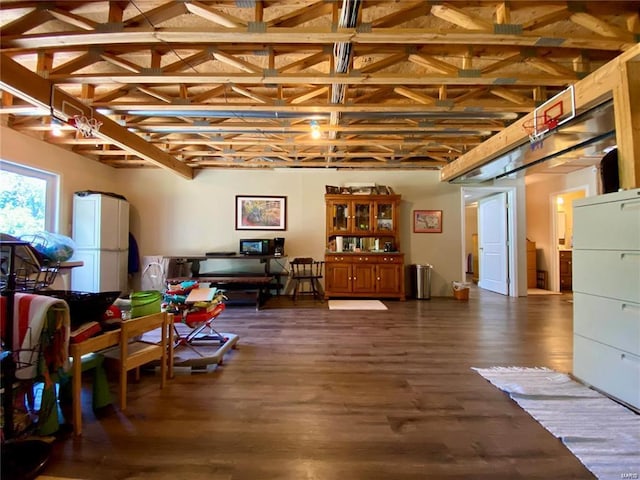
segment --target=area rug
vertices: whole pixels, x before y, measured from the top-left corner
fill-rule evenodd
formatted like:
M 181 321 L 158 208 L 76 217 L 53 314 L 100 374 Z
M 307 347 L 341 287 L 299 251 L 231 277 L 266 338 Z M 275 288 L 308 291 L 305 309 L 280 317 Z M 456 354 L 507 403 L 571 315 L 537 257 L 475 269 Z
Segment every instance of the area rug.
M 552 434 L 561 440 L 574 455 L 599 479 L 640 478 L 640 415 L 572 379 L 569 375 L 545 368 L 494 367 L 485 369 L 481 368 L 472 368 L 494 385 L 509 394 L 512 399 Z
M 385 304 L 378 300 L 329 300 L 328 304 L 330 310 L 388 310 Z

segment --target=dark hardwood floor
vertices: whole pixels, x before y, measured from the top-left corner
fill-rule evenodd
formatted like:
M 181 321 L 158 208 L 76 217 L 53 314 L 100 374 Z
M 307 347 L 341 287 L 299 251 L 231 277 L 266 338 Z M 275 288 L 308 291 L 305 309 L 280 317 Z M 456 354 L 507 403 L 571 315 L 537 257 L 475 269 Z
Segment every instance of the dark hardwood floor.
M 84 435 L 80 438 L 64 437 L 55 442 L 53 455 L 43 474 L 85 479 L 365 480 L 462 479 L 584 479 L 593 477 L 563 445 L 505 395 L 473 371 L 470 367 L 510 366 L 545 366 L 569 373 L 572 362 L 572 295 L 533 296 L 516 299 L 474 289 L 468 302 L 436 297 L 426 301 L 385 301 L 388 311 L 329 311 L 326 304 L 300 299 L 295 306 L 287 298 L 273 299 L 258 313 L 251 307 L 229 307 L 216 322 L 217 330 L 240 334 L 239 348 L 226 355 L 224 365 L 207 372 L 179 371 L 165 390 L 159 390 L 157 380 L 145 375 L 138 384 L 131 384 L 127 413 L 115 411 L 97 420 L 92 412 L 89 389 L 84 396 Z

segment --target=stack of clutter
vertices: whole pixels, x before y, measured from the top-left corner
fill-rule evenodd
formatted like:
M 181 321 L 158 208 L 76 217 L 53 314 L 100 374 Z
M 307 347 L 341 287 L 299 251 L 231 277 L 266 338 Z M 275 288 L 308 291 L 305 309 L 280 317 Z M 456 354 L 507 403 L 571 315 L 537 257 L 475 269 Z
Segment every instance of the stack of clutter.
M 164 294 L 164 300 L 162 308 L 168 312 L 180 317 L 182 321 L 192 328 L 197 325 L 208 320 L 212 317 L 216 316 L 223 307 L 226 297 L 223 290 L 203 286 L 196 281 L 185 281 L 173 284 L 169 284 Z

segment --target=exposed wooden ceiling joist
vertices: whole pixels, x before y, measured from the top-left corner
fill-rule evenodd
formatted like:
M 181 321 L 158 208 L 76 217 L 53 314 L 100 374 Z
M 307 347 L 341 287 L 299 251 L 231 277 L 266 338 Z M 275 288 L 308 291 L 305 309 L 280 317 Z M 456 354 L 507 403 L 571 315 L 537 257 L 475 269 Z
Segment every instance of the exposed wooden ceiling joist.
M 639 2 L 628 0 L 598 2 L 522 0 L 514 3 L 490 0 L 435 2 L 362 0 L 357 2 L 314 0 L 251 1 L 223 0 L 52 1 L 6 0 L 0 3 L 0 52 L 28 70 L 37 85 L 42 79 L 80 108 L 85 107 L 105 118 L 100 136 L 93 145 L 67 128 L 57 139 L 47 130 L 50 101 L 16 81 L 0 85 L 3 94 L 0 112 L 4 124 L 117 168 L 163 166 L 188 177 L 198 168 L 256 168 L 330 166 L 349 168 L 439 168 L 472 151 L 560 91 L 637 45 L 640 32 Z M 322 139 L 311 139 L 310 121 L 317 122 Z

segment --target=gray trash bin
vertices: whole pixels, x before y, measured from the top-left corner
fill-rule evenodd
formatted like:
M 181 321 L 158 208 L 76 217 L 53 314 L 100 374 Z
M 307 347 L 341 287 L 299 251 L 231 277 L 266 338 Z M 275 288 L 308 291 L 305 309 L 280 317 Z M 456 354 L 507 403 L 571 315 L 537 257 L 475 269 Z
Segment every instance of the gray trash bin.
M 414 277 L 412 282 L 414 287 L 414 297 L 417 299 L 430 299 L 431 285 L 431 279 L 432 265 L 427 264 L 425 265 L 415 265 L 413 273 Z

